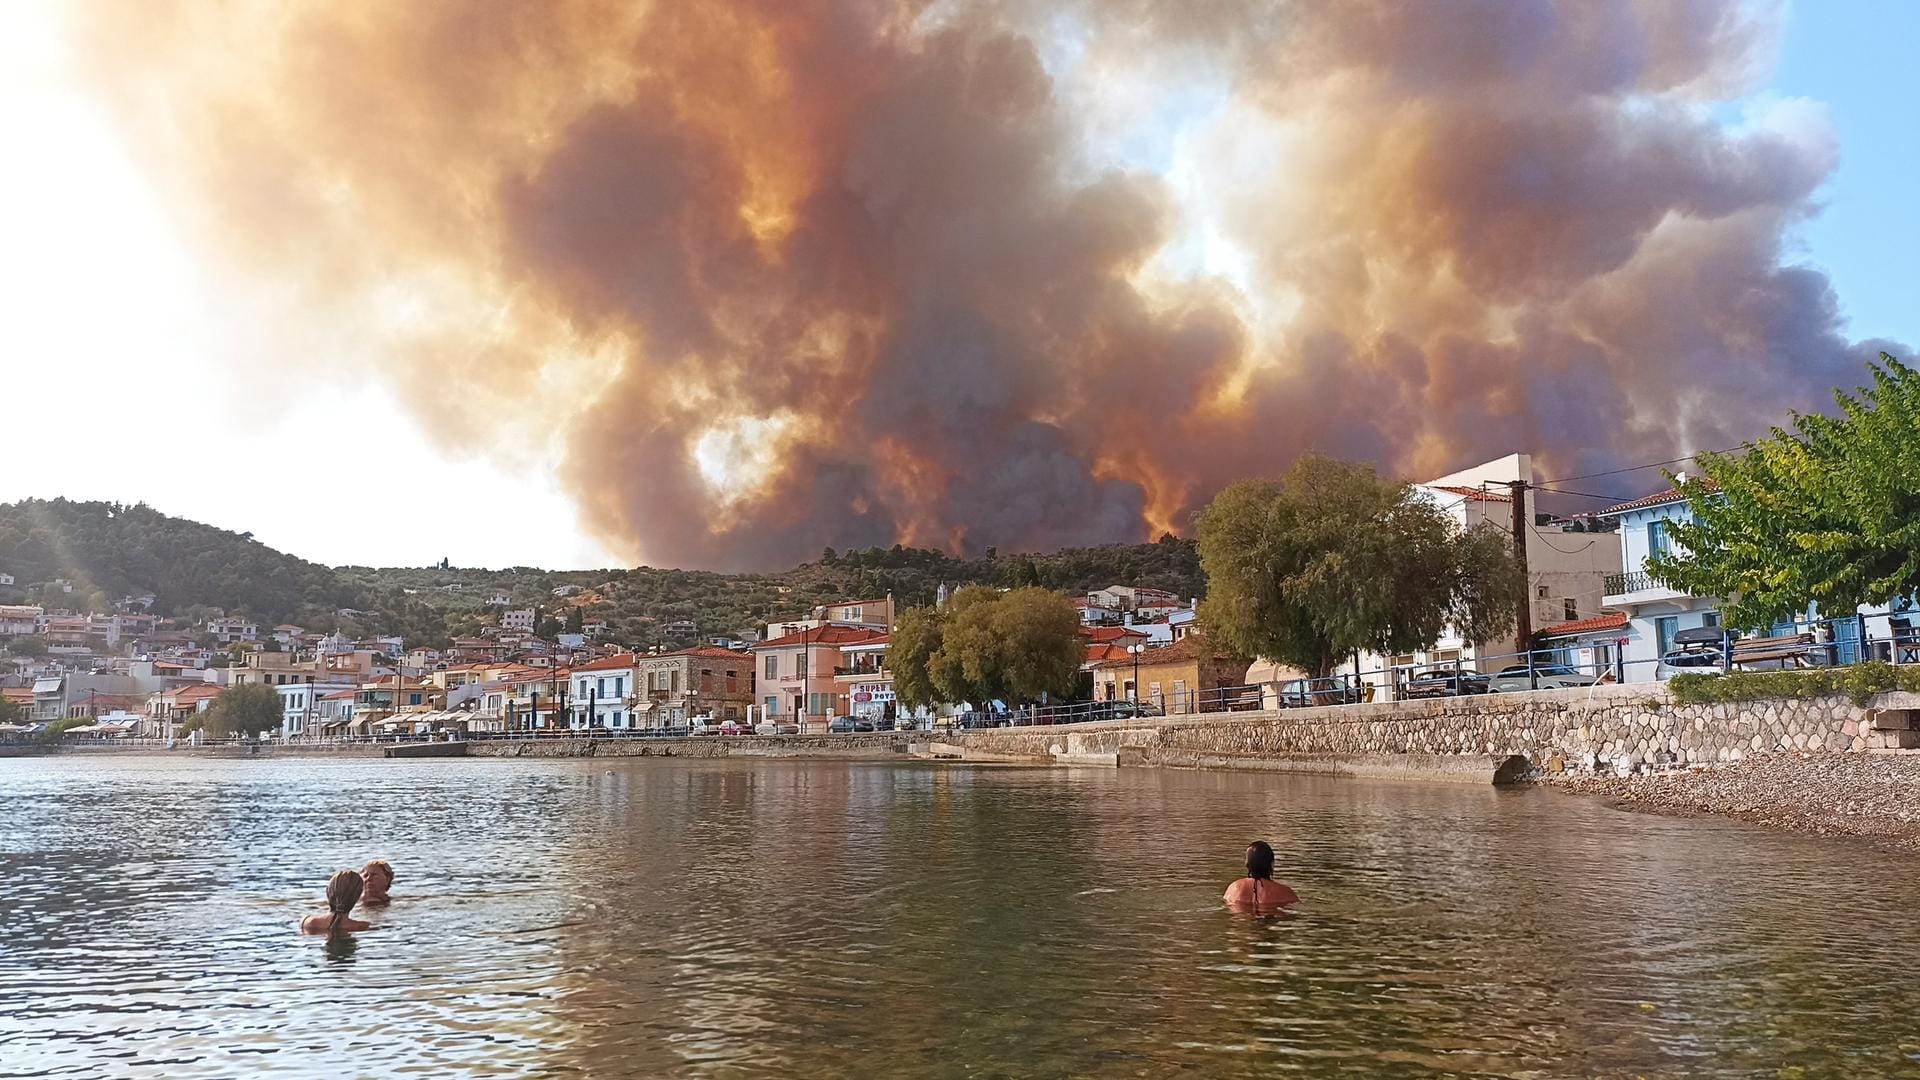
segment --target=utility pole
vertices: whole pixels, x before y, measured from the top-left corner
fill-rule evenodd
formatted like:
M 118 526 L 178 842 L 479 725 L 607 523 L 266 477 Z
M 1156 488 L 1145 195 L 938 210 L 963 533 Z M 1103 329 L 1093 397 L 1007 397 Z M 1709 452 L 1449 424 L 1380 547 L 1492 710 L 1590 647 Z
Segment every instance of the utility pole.
M 1509 481 L 1511 508 L 1511 526 L 1516 557 L 1519 564 L 1524 596 L 1518 612 L 1517 629 L 1518 642 L 1530 672 L 1533 666 L 1531 645 L 1532 631 L 1531 606 L 1533 599 L 1533 590 L 1528 572 L 1527 533 L 1531 523 L 1528 519 L 1526 495 L 1530 485 L 1526 479 Z

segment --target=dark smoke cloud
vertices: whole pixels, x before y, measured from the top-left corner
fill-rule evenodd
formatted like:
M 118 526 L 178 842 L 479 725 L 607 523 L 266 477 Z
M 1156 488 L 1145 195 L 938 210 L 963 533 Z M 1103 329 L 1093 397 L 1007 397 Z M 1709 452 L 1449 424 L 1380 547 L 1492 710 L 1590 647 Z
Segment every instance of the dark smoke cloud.
M 79 29 L 97 79 L 216 251 L 293 294 L 297 317 L 340 330 L 443 439 L 509 457 L 542 431 L 564 441 L 563 479 L 592 525 L 619 549 L 656 563 L 726 567 L 778 565 L 833 547 L 905 543 L 1004 549 L 1134 539 L 1180 524 L 1221 485 L 1317 449 L 1428 475 L 1518 449 L 1580 472 L 1731 444 L 1852 380 L 1875 345 L 1847 341 L 1826 279 L 1783 261 L 1783 237 L 1808 213 L 1833 161 L 1823 127 L 1793 115 L 1736 130 L 1706 108 L 1744 92 L 1764 58 L 1770 25 L 1739 2 L 1155 3 L 738 3 L 111 8 Z M 1183 145 L 1185 180 L 1143 169 L 1103 145 L 1116 126 L 1153 128 L 1160 105 L 1183 94 L 1212 95 Z M 1245 253 L 1237 269 L 1165 256 L 1208 227 Z M 1148 109 L 1137 121 L 1100 113 L 1115 88 Z

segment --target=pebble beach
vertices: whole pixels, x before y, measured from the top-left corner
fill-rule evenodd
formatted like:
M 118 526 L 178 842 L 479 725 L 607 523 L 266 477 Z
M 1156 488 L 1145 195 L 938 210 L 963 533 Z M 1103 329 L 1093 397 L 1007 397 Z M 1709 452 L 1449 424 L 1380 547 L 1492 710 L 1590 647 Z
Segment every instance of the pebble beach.
M 1625 808 L 1656 813 L 1699 813 L 1731 816 L 1773 827 L 1822 835 L 1867 837 L 1908 850 L 1920 851 L 1920 753 L 1786 753 L 1752 754 L 1740 761 L 1626 776 L 1561 774 L 1546 777 L 1543 782 L 1570 792 L 1599 796 Z

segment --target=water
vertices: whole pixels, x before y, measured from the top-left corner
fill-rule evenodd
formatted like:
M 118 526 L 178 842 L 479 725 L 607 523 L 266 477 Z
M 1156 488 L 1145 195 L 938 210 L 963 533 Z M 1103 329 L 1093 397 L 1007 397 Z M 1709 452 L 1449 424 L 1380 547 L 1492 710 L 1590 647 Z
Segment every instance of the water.
M 824 762 L 224 760 L 67 757 L 0 761 L 0 1074 L 81 1076 L 447 1075 L 1037 1077 L 1273 1076 L 1920 1076 L 1920 889 L 1911 859 L 1857 843 L 1772 834 L 1733 822 L 1634 816 L 1561 794 L 1176 771 L 1011 769 Z M 348 944 L 296 935 L 330 871 L 377 855 L 395 863 L 397 901 Z M 1217 899 L 1250 838 L 1268 837 L 1305 902 L 1297 918 L 1265 921 L 1222 911 Z

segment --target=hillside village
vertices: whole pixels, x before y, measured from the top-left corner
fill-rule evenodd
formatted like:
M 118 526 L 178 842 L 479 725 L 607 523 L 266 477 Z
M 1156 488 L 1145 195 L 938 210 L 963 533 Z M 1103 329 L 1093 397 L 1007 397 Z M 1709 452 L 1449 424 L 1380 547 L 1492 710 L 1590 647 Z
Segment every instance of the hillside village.
M 409 602 L 429 589 L 463 604 L 465 634 L 352 633 L 370 613 L 341 606 L 319 627 L 196 608 L 170 615 L 154 592 L 122 595 L 101 611 L 58 601 L 87 591 L 65 577 L 26 582 L 0 568 L 0 596 L 41 602 L 0 604 L 0 700 L 10 704 L 8 732 L 31 734 L 60 723 L 79 735 L 179 738 L 228 687 L 270 686 L 280 700 L 279 738 L 587 731 L 619 732 L 712 730 L 810 733 L 881 729 L 1004 704 L 955 701 L 908 716 L 897 704 L 886 649 L 899 613 L 915 603 L 944 604 L 952 581 L 912 598 L 890 593 L 801 604 L 810 591 L 748 578 L 739 588 L 770 592 L 753 603 L 786 604 L 786 612 L 719 632 L 692 616 L 650 621 L 640 633 L 599 613 L 630 579 L 563 582 L 530 599 L 526 581 L 476 588 L 475 575 L 445 567 L 398 573 Z M 1648 571 L 1648 560 L 1666 548 L 1671 527 L 1691 514 L 1687 500 L 1669 487 L 1577 519 L 1558 518 L 1531 505 L 1536 484 L 1527 455 L 1512 455 L 1414 486 L 1465 528 L 1527 523 L 1527 636 L 1533 661 L 1579 683 L 1657 681 L 1689 665 L 1755 662 L 1843 664 L 1878 657 L 1917 637 L 1907 616 L 1886 603 L 1831 617 L 1794 620 L 1750 636 L 1723 658 L 1719 598 L 1686 595 Z M 1285 692 L 1305 674 L 1226 653 L 1195 632 L 1197 595 L 1127 581 L 1072 592 L 1085 648 L 1081 700 L 1132 703 L 1162 711 L 1331 703 L 1421 693 L 1422 679 L 1446 693 L 1486 692 L 1489 678 L 1526 654 L 1515 637 L 1477 643 L 1444 636 L 1426 649 L 1400 656 L 1357 655 L 1334 672 L 1338 694 Z M 827 555 L 797 576 L 836 566 L 944 560 L 946 555 L 877 551 Z M 1002 588 L 1044 583 L 1036 556 L 1003 560 Z M 1187 542 L 1168 539 L 1140 549 L 1191 555 Z M 607 580 L 623 571 L 579 575 Z

